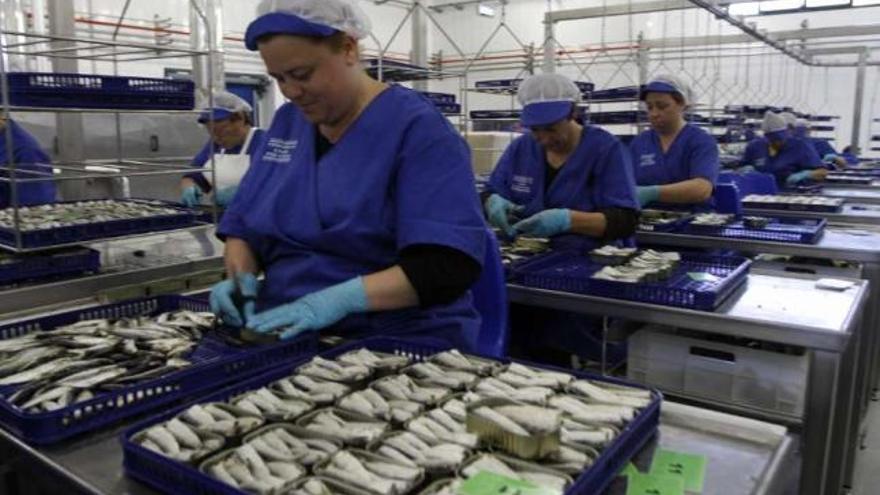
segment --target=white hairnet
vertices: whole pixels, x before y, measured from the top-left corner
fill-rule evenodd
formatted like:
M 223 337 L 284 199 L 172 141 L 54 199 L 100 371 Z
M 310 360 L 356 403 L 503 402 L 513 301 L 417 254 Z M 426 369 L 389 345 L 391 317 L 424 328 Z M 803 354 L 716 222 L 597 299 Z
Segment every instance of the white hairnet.
M 809 127 L 809 123 L 806 119 L 800 118 L 799 118 L 795 120 L 794 128 L 807 128 Z
M 661 74 L 652 79 L 645 88 L 646 92 L 650 92 L 651 85 L 654 83 L 664 84 L 670 86 L 685 99 L 684 104 L 689 105 L 694 104 L 695 96 L 689 85 L 681 78 L 677 76 L 669 74 Z
M 213 98 L 213 104 L 212 108 L 217 109 L 222 109 L 232 113 L 239 112 L 243 112 L 248 113 L 252 112 L 252 107 L 248 102 L 233 93 L 226 91 L 219 91 L 214 93 Z M 205 103 L 207 104 L 208 101 L 206 96 Z
M 795 115 L 793 113 L 789 112 L 783 112 L 779 114 L 783 119 L 787 126 L 792 127 L 794 127 L 797 119 Z
M 257 12 L 258 16 L 277 12 L 295 15 L 311 22 L 328 26 L 336 30 L 344 32 L 356 39 L 362 39 L 368 36 L 371 31 L 371 24 L 367 15 L 354 0 L 264 0 L 258 5 Z
M 787 130 L 787 124 L 782 116 L 771 111 L 766 111 L 762 124 L 762 130 L 765 134 L 775 132 Z
M 561 74 L 551 73 L 543 73 L 530 76 L 520 83 L 518 90 L 518 101 L 524 106 L 534 103 L 567 101 L 565 102 L 580 102 L 582 95 L 581 90 L 569 79 Z

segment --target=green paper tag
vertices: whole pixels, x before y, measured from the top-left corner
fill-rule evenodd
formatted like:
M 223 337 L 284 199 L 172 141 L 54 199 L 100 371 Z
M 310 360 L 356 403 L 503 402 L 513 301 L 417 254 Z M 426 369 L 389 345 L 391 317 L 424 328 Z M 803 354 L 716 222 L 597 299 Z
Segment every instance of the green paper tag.
M 685 489 L 690 492 L 700 493 L 703 489 L 704 479 L 707 460 L 705 456 L 693 454 L 684 453 L 661 449 L 654 454 L 650 471 L 651 474 L 660 475 L 678 475 L 682 477 Z
M 618 476 L 626 477 L 633 473 L 637 475 L 642 473 L 638 470 L 632 462 L 630 462 L 619 472 Z
M 688 276 L 695 281 L 716 282 L 722 279 L 721 278 L 710 273 L 704 272 L 688 272 Z
M 562 495 L 557 491 L 535 485 L 531 483 L 506 477 L 493 473 L 485 471 L 481 471 L 465 481 L 457 492 L 462 495 Z
M 627 482 L 627 488 L 626 495 L 684 495 L 684 480 L 679 476 L 647 474 L 636 473 L 628 475 Z

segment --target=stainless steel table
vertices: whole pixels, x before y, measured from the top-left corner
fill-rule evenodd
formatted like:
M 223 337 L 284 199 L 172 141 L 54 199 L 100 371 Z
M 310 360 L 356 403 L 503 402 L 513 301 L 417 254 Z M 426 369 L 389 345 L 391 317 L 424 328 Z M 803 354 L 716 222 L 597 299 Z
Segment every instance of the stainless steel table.
M 864 278 L 870 282 L 872 287 L 880 287 L 880 234 L 874 226 L 848 227 L 829 226 L 818 243 L 813 245 L 759 241 L 750 241 L 707 236 L 697 236 L 663 233 L 637 233 L 638 242 L 680 247 L 724 248 L 753 253 L 765 253 L 841 260 L 862 263 Z M 853 395 L 845 410 L 850 412 L 853 417 L 846 421 L 845 432 L 840 433 L 839 447 L 851 455 L 844 457 L 841 482 L 847 485 L 851 480 L 854 468 L 853 459 L 859 434 L 860 422 L 871 394 L 871 390 L 876 387 L 880 360 L 880 289 L 874 289 L 870 294 L 863 322 L 862 331 L 858 337 L 857 359 L 845 362 L 846 368 L 853 367 Z
M 743 213 L 750 215 L 756 215 L 774 217 L 817 218 L 825 218 L 831 223 L 836 224 L 859 225 L 871 225 L 880 226 L 880 205 L 854 202 L 846 202 L 840 212 L 834 213 L 780 210 L 751 208 L 744 208 Z
M 662 406 L 659 433 L 636 455 L 634 462 L 645 471 L 649 467 L 651 456 L 658 447 L 704 455 L 708 457 L 704 494 L 745 495 L 758 494 L 779 495 L 785 480 L 785 468 L 793 449 L 792 438 L 783 427 L 699 408 L 666 402 Z M 44 484 L 42 493 L 59 493 L 153 495 L 158 492 L 124 476 L 122 464 L 122 449 L 117 437 L 127 426 L 117 426 L 56 447 L 35 448 L 22 443 L 0 428 L 0 459 L 7 461 L 13 458 L 20 482 Z M 615 495 L 625 493 L 625 487 L 618 479 L 608 492 Z
M 868 292 L 868 282 L 854 280 L 854 286 L 840 293 L 816 290 L 814 281 L 805 277 L 783 277 L 753 274 L 748 277 L 745 287 L 723 304 L 713 313 L 563 292 L 538 289 L 512 284 L 508 286 L 510 302 L 586 314 L 606 316 L 692 329 L 717 334 L 755 339 L 802 347 L 808 350 L 811 357 L 804 423 L 804 466 L 801 479 L 802 494 L 838 492 L 827 487 L 839 487 L 842 467 L 835 461 L 841 459 L 846 432 L 850 430 L 849 415 L 839 416 L 848 406 L 854 392 L 854 373 L 858 355 L 858 331 Z

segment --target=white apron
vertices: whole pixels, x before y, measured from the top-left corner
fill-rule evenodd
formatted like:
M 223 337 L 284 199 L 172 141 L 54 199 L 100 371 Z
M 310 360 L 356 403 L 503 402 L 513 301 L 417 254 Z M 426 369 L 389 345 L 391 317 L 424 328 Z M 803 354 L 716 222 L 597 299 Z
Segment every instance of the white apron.
M 248 169 L 250 162 L 250 156 L 247 151 L 257 127 L 252 127 L 249 132 L 239 154 L 226 154 L 225 148 L 219 153 L 214 154 L 214 165 L 215 169 L 214 173 L 217 184 L 212 186 L 216 192 L 231 186 L 237 186 Z M 211 174 L 205 174 L 210 182 Z

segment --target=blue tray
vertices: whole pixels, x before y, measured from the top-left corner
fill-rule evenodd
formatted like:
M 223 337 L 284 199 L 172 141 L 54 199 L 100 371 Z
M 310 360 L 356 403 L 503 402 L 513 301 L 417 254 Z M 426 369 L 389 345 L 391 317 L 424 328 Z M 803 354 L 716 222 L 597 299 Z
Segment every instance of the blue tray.
M 495 80 L 489 80 L 477 81 L 474 86 L 479 89 L 483 89 L 492 90 L 492 92 L 501 92 L 516 93 L 519 85 L 524 79 L 499 79 Z M 578 81 L 572 81 L 584 95 L 591 93 L 594 89 L 594 84 L 590 82 Z
M 7 259 L 0 259 L 0 285 L 32 280 L 53 278 L 98 271 L 100 267 L 100 252 L 89 248 L 75 248 L 56 252 L 22 255 L 8 255 Z
M 641 90 L 639 86 L 624 86 L 626 87 L 611 88 L 600 90 L 594 90 L 589 97 L 594 100 L 606 100 L 627 99 L 638 98 Z
M 695 225 L 691 223 L 684 226 L 681 233 L 727 238 L 804 244 L 815 244 L 821 237 L 827 223 L 826 219 L 773 218 L 764 229 L 747 228 L 741 219 L 724 226 Z
M 742 207 L 746 209 L 763 209 L 770 210 L 793 211 L 808 211 L 828 213 L 836 213 L 840 212 L 843 206 L 843 201 L 838 205 L 823 205 L 801 204 L 796 204 L 768 202 L 742 201 Z
M 825 182 L 832 184 L 866 185 L 865 186 L 871 185 L 874 180 L 874 178 L 870 176 L 860 175 L 862 176 L 842 174 L 838 175 L 836 170 L 833 177 L 830 173 L 826 178 Z
M 519 119 L 521 115 L 521 110 L 474 110 L 470 112 L 470 117 L 473 119 Z
M 188 80 L 59 73 L 12 72 L 8 74 L 10 103 L 17 106 L 128 109 L 158 109 L 191 110 L 194 106 L 194 83 Z
M 457 114 L 461 113 L 461 105 L 457 103 L 435 103 L 436 108 L 443 114 Z
M 116 390 L 53 412 L 30 414 L 20 411 L 0 398 L 0 425 L 29 443 L 44 445 L 54 443 L 68 438 L 162 406 L 188 398 L 241 378 L 251 376 L 268 368 L 314 352 L 318 346 L 313 334 L 281 344 L 244 348 L 228 344 L 217 336 L 206 335 L 192 353 L 186 357 L 194 364 L 177 372 Z M 149 315 L 181 309 L 196 311 L 210 311 L 207 301 L 172 295 L 164 295 L 77 310 L 0 326 L 0 340 L 12 338 L 36 331 L 44 331 L 86 319 L 127 317 L 137 315 Z M 0 387 L 0 394 L 6 395 L 17 386 Z
M 752 262 L 742 257 L 716 256 L 692 253 L 681 253 L 682 259 L 678 267 L 668 279 L 663 282 L 638 284 L 592 279 L 592 275 L 604 266 L 592 261 L 586 254 L 567 252 L 554 252 L 537 256 L 532 260 L 517 267 L 514 274 L 516 280 L 522 284 L 543 289 L 571 292 L 603 297 L 708 311 L 714 310 L 746 280 Z M 688 272 L 706 272 L 721 278 L 718 282 L 696 281 L 689 278 Z
M 643 111 L 613 111 L 609 112 L 591 112 L 586 115 L 586 119 L 591 123 L 596 124 L 631 124 L 647 121 L 647 113 Z
M 203 474 L 195 467 L 171 460 L 129 441 L 132 436 L 143 429 L 171 418 L 195 403 L 228 399 L 247 390 L 255 389 L 291 374 L 309 358 L 285 365 L 196 401 L 138 423 L 121 434 L 120 438 L 123 448 L 123 465 L 126 474 L 164 493 L 177 495 L 204 494 L 241 495 L 245 493 Z M 615 441 L 602 450 L 601 454 L 592 466 L 578 476 L 566 493 L 570 495 L 600 494 L 613 480 L 626 463 L 641 450 L 645 443 L 651 439 L 658 428 L 662 394 L 650 388 L 655 400 L 621 431 Z M 322 357 L 331 359 L 346 352 L 364 347 L 376 351 L 405 355 L 417 360 L 422 360 L 431 355 L 449 349 L 441 345 L 378 337 L 348 343 L 321 353 Z M 570 373 L 578 377 L 643 389 L 647 388 L 627 381 L 582 372 L 519 361 L 530 366 Z
M 422 91 L 418 92 L 423 95 L 432 101 L 436 103 L 456 103 L 456 96 L 453 94 L 436 92 Z
M 381 64 L 382 76 L 382 81 L 396 81 L 398 82 L 427 79 L 431 77 L 431 70 L 428 68 L 406 63 L 383 59 Z M 372 58 L 364 61 L 367 73 L 372 77 L 378 78 L 379 69 L 380 63 L 378 58 Z
M 653 210 L 668 211 L 671 213 L 685 213 L 682 217 L 670 223 L 656 225 L 639 223 L 637 229 L 644 232 L 672 232 L 677 231 L 684 225 L 690 221 L 693 217 L 690 211 L 681 211 L 667 210 L 663 208 L 653 208 L 649 207 L 642 210 Z
M 135 219 L 115 220 L 55 228 L 21 232 L 22 248 L 39 248 L 98 239 L 181 228 L 192 225 L 197 219 L 197 212 L 172 203 L 163 202 L 162 207 L 175 209 L 180 212 L 172 215 L 160 215 Z M 5 246 L 16 248 L 14 229 L 0 228 L 0 247 Z M 54 202 L 54 204 L 76 203 L 81 201 Z M 141 202 L 137 200 L 115 200 L 121 202 Z

